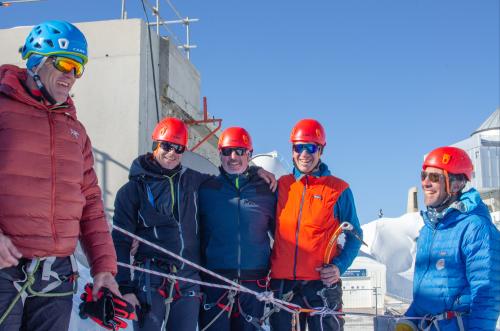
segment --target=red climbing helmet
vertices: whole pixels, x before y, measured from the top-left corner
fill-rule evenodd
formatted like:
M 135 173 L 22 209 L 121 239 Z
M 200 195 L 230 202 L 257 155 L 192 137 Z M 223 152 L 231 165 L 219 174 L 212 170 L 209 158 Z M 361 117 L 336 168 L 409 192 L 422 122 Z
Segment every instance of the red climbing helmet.
M 152 139 L 155 141 L 166 141 L 184 146 L 188 145 L 187 144 L 188 138 L 188 130 L 184 122 L 179 119 L 172 117 L 166 117 L 161 121 L 157 124 L 152 134 Z
M 453 147 L 439 147 L 430 152 L 425 159 L 422 168 L 424 170 L 428 167 L 433 167 L 445 170 L 448 173 L 457 175 L 463 173 L 470 182 L 472 178 L 473 166 L 472 162 L 467 153 L 463 150 L 459 148 Z
M 253 150 L 252 140 L 248 132 L 244 129 L 240 127 L 230 127 L 223 131 L 219 138 L 218 145 L 219 150 L 226 147 L 237 147 L 244 148 L 252 152 Z
M 317 120 L 311 119 L 303 119 L 298 122 L 293 128 L 290 136 L 290 140 L 292 143 L 299 142 L 313 142 L 319 145 L 324 146 L 326 145 L 326 137 L 325 132 L 323 127 Z

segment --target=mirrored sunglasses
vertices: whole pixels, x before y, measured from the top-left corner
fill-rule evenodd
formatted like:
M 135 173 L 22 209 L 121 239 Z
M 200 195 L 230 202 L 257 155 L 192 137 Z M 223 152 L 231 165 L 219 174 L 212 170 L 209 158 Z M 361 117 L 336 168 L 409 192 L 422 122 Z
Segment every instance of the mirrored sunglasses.
M 236 155 L 240 156 L 244 155 L 247 151 L 247 149 L 245 148 L 239 148 L 241 147 L 235 148 L 231 147 L 221 148 L 221 152 L 223 156 L 230 156 L 234 150 L 235 154 L 236 152 Z
M 293 145 L 293 151 L 294 151 L 299 154 L 300 154 L 305 150 L 307 153 L 312 154 L 316 153 L 319 149 L 319 146 L 315 144 L 295 144 L 297 145 Z
M 176 154 L 181 154 L 185 152 L 186 148 L 185 146 L 178 144 L 163 141 L 159 143 L 161 148 L 165 151 L 168 152 L 172 150 L 174 150 Z
M 83 74 L 84 70 L 84 65 L 72 59 L 63 57 L 54 57 L 53 60 L 53 64 L 55 68 L 61 72 L 66 73 L 72 72 L 73 70 L 74 75 L 76 78 L 80 78 Z
M 423 171 L 421 173 L 421 180 L 423 181 L 428 177 L 431 182 L 433 183 L 437 183 L 441 180 L 439 179 L 445 176 L 442 174 L 429 172 Z

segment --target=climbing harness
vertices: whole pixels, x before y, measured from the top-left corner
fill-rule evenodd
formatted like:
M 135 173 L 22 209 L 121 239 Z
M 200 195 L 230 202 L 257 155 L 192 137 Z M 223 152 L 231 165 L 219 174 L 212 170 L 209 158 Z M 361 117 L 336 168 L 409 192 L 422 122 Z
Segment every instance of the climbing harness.
M 323 303 L 323 311 L 327 312 L 331 310 L 331 311 L 335 311 L 337 312 L 342 310 L 337 310 L 339 304 L 335 304 L 335 306 L 331 308 L 330 307 L 326 294 L 329 291 L 335 290 L 339 285 L 339 283 L 335 283 L 333 287 L 324 287 L 316 293 L 322 299 Z M 342 315 L 328 314 L 331 315 L 334 320 L 337 324 L 339 329 L 340 329 L 341 325 L 339 318 L 343 318 Z M 320 315 L 320 325 L 322 331 L 323 329 L 323 318 L 324 318 L 326 314 L 318 313 L 316 313 Z M 311 315 L 315 315 L 315 313 L 311 313 Z
M 268 303 L 272 303 L 273 307 L 262 319 L 267 319 L 274 312 L 282 310 L 289 312 L 292 316 L 292 331 L 300 331 L 300 313 L 307 313 L 311 315 L 320 315 L 324 316 L 329 315 L 336 317 L 342 317 L 347 315 L 358 316 L 363 316 L 405 320 L 414 320 L 423 323 L 434 323 L 435 326 L 439 320 L 452 318 L 465 315 L 464 313 L 452 312 L 444 313 L 436 316 L 414 317 L 401 316 L 381 315 L 370 313 L 344 312 L 331 309 L 328 306 L 320 308 L 310 307 L 302 307 L 291 302 L 294 296 L 298 294 L 297 288 L 282 295 L 280 299 L 274 297 L 272 292 L 268 291 L 260 293 L 252 290 L 246 287 L 187 260 L 172 252 L 146 240 L 113 224 L 114 229 L 136 240 L 156 249 L 161 252 L 177 259 L 185 264 L 189 265 L 198 270 L 227 283 L 228 285 L 210 283 L 163 273 L 120 262 L 117 263 L 119 266 L 148 273 L 169 279 L 173 281 L 182 281 L 205 286 L 229 290 L 228 297 L 232 290 L 234 296 L 239 292 L 249 293 L 257 297 L 258 300 Z M 359 240 L 366 245 L 357 233 L 351 233 Z M 458 321 L 459 325 L 463 325 L 461 318 Z M 281 288 L 281 294 L 283 291 L 283 282 Z M 226 310 L 221 310 L 220 315 Z M 317 294 L 321 296 L 321 291 Z M 353 231 L 348 229 L 345 231 Z M 327 294 L 323 291 L 323 295 Z M 422 329 L 427 331 L 430 329 Z M 336 243 L 336 240 L 331 241 Z
M 440 314 L 434 315 L 427 315 L 422 319 L 420 321 L 419 325 L 419 329 L 423 331 L 429 331 L 432 329 L 433 325 L 437 331 L 440 331 L 439 324 L 438 326 L 439 321 L 446 320 L 450 320 L 456 317 L 459 331 L 465 331 L 465 329 L 462 317 L 466 313 L 461 312 L 451 311 L 447 311 Z
M 206 325 L 202 331 L 205 330 L 215 322 L 223 314 L 225 310 L 228 314 L 228 318 L 235 317 L 241 315 L 245 320 L 247 322 L 253 325 L 257 330 L 263 330 L 262 325 L 266 318 L 258 318 L 246 313 L 242 308 L 239 295 L 237 290 L 226 290 L 215 302 L 209 303 L 205 303 L 206 297 L 202 306 L 202 308 L 206 311 L 216 307 L 220 309 L 219 313 Z M 257 287 L 267 289 L 268 285 L 268 278 L 263 279 L 251 280 L 241 280 L 235 279 L 234 282 L 245 283 L 255 283 Z M 266 302 L 271 300 L 272 292 L 266 291 L 255 297 L 260 301 Z M 221 302 L 227 297 L 227 305 Z M 234 308 L 236 303 L 236 309 Z
M 115 225 L 111 226 L 119 232 L 121 232 L 134 239 L 156 249 L 161 252 L 173 257 L 186 264 L 194 268 L 229 284 L 231 286 L 225 285 L 220 285 L 199 281 L 177 276 L 172 276 L 172 275 L 149 270 L 121 262 L 116 262 L 120 266 L 125 267 L 133 270 L 137 270 L 157 275 L 171 279 L 175 279 L 201 285 L 237 290 L 237 291 L 249 293 L 256 296 L 260 300 L 264 300 L 267 298 L 271 298 L 271 296 L 264 296 L 260 293 L 252 290 L 246 287 L 209 270 L 194 263 L 166 249 L 146 240 Z M 298 309 L 302 307 L 288 303 L 276 298 L 272 298 L 271 300 L 273 304 L 278 305 L 283 309 L 291 313 L 294 311 L 293 308 Z
M 228 312 L 228 317 L 230 319 L 233 308 L 235 301 L 236 294 L 239 293 L 235 290 L 226 290 L 222 295 L 216 302 L 212 303 L 204 303 L 201 308 L 207 311 L 215 307 L 221 308 L 220 309 L 219 313 L 200 331 L 204 331 L 210 327 L 224 312 Z M 222 301 L 227 296 L 227 304 L 223 304 Z
M 18 292 L 14 298 L 0 318 L 0 325 L 2 324 L 20 299 L 21 299 L 23 305 L 27 298 L 36 296 L 43 297 L 60 297 L 72 295 L 76 293 L 78 288 L 77 278 L 78 279 L 77 263 L 75 257 L 71 254 L 70 259 L 72 270 L 72 274 L 65 276 L 60 275 L 51 269 L 57 257 L 34 258 L 22 266 L 22 270 L 24 274 L 24 279 L 16 280 L 9 275 L 0 270 L 0 277 L 12 281 L 14 286 Z M 48 281 L 52 278 L 56 279 L 39 291 L 32 288 L 36 280 L 35 275 L 39 269 L 41 264 L 43 264 L 41 276 L 41 280 Z M 50 292 L 66 281 L 73 282 L 73 290 L 66 292 Z

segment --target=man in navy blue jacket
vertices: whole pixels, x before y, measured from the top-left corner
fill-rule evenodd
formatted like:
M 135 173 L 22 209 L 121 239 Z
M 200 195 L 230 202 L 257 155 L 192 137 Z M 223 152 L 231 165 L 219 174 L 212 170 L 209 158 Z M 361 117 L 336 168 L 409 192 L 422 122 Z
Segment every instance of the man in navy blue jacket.
M 266 290 L 266 281 L 269 270 L 271 247 L 269 232 L 273 233 L 276 198 L 264 180 L 248 172 L 248 165 L 253 148 L 250 136 L 244 128 L 232 127 L 225 130 L 220 137 L 218 146 L 221 160 L 220 175 L 202 184 L 199 190 L 202 261 L 205 267 L 219 274 L 236 281 L 253 290 L 260 292 Z M 205 295 L 200 318 L 200 329 L 223 331 L 236 330 L 256 330 L 260 328 L 264 305 L 255 296 L 244 293 L 234 293 L 224 289 L 207 287 L 202 289 Z M 206 277 L 205 281 L 218 282 L 212 278 Z
M 465 184 L 472 179 L 473 165 L 466 152 L 456 147 L 441 147 L 432 151 L 425 159 L 421 176 L 424 199 L 427 210 L 421 213 L 425 224 L 420 233 L 417 244 L 417 252 L 414 276 L 413 301 L 405 315 L 409 317 L 427 317 L 421 320 L 415 319 L 404 320 L 398 323 L 396 330 L 402 331 L 422 329 L 434 331 L 494 330 L 500 311 L 500 233 L 493 224 L 487 207 L 482 201 L 478 192 L 474 189 L 463 192 Z

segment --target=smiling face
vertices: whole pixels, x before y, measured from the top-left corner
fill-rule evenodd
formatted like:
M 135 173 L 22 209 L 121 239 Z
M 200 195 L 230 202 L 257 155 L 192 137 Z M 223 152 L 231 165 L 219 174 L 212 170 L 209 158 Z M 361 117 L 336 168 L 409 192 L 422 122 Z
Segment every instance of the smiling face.
M 241 154 L 243 155 L 238 155 L 237 151 L 232 148 L 227 148 L 229 155 L 226 156 L 227 153 L 220 152 L 221 165 L 226 172 L 230 174 L 240 174 L 246 171 L 248 167 L 249 162 L 250 158 L 250 152 L 243 148 L 238 148 L 245 151 Z
M 160 144 L 157 149 L 153 152 L 154 157 L 159 164 L 164 168 L 170 170 L 176 168 L 181 162 L 183 153 L 178 153 L 172 148 L 168 150 L 162 148 Z
M 55 68 L 53 63 L 54 59 L 49 57 L 42 66 L 37 73 L 39 76 L 41 81 L 50 95 L 56 102 L 56 104 L 60 104 L 66 102 L 69 95 L 71 89 L 76 80 L 73 70 L 67 73 L 64 73 Z
M 424 198 L 424 202 L 426 206 L 435 208 L 441 205 L 445 201 L 449 194 L 446 191 L 446 183 L 444 173 L 442 169 L 431 167 L 427 167 L 424 172 L 438 174 L 439 180 L 436 182 L 431 181 L 429 174 L 421 181 L 423 192 Z
M 322 149 L 319 145 L 316 150 L 311 154 L 305 147 L 300 153 L 296 151 L 296 148 L 292 148 L 293 158 L 294 163 L 297 169 L 301 172 L 305 174 L 309 174 L 313 172 L 316 167 L 318 166 L 321 154 Z M 299 142 L 294 144 L 295 145 L 308 144 L 306 143 Z

